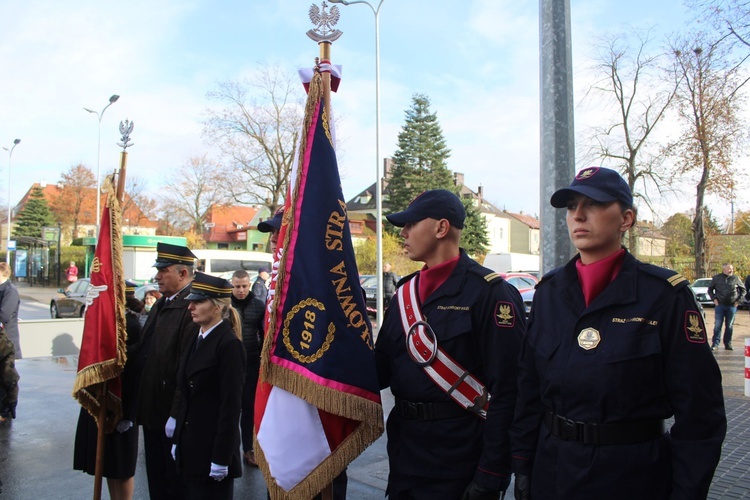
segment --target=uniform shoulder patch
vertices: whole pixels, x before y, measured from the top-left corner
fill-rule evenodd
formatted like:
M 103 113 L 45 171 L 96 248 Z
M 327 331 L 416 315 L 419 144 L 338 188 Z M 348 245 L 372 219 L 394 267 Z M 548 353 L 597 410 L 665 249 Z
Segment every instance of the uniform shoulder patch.
M 703 344 L 707 343 L 707 334 L 702 315 L 698 311 L 692 310 L 687 310 L 685 313 L 684 321 L 683 325 L 687 340 L 692 343 Z
M 496 326 L 503 328 L 512 328 L 515 324 L 517 315 L 515 309 L 515 308 L 511 302 L 502 301 L 498 301 L 495 307 L 494 315 Z
M 639 267 L 642 271 L 648 274 L 667 281 L 673 288 L 680 288 L 688 284 L 688 280 L 681 274 L 675 271 L 649 264 L 643 264 Z

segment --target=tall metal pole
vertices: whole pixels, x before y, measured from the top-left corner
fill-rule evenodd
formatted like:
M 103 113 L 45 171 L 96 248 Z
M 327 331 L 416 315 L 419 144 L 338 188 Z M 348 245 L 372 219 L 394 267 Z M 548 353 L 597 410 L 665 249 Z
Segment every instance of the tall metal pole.
M 549 200 L 555 191 L 569 185 L 574 173 L 574 135 L 570 4 L 570 0 L 540 0 L 540 112 L 541 118 L 540 171 L 542 182 L 540 183 L 542 260 L 542 269 L 544 273 L 565 264 L 573 254 L 573 249 L 567 233 L 564 211 L 550 207 Z
M 382 247 L 383 231 L 382 196 L 383 171 L 380 159 L 380 91 L 379 86 L 380 78 L 379 62 L 380 58 L 379 39 L 379 13 L 384 0 L 380 0 L 376 9 L 370 2 L 363 0 L 329 0 L 333 3 L 340 3 L 344 5 L 365 4 L 373 11 L 375 22 L 375 81 L 376 97 L 375 101 L 376 111 L 376 142 L 375 146 L 376 156 L 376 228 L 376 269 L 377 283 L 376 306 L 377 315 L 376 320 L 378 328 L 382 325 L 384 300 L 383 279 L 383 251 Z
M 101 183 L 100 172 L 100 161 L 101 139 L 101 123 L 103 115 L 107 108 L 117 101 L 120 96 L 118 95 L 112 95 L 109 100 L 109 102 L 100 112 L 84 107 L 83 109 L 88 112 L 97 115 L 98 119 L 98 135 L 97 158 L 97 172 L 96 177 L 97 181 L 96 190 L 96 212 L 95 216 L 96 228 L 95 237 L 98 242 L 100 226 L 100 209 L 101 211 L 100 202 L 100 187 Z
M 7 214 L 6 247 L 6 263 L 10 266 L 10 250 L 11 228 L 12 211 L 11 202 L 11 172 L 12 156 L 14 148 L 22 141 L 18 138 L 14 140 L 13 146 L 9 148 L 3 147 L 4 150 L 9 151 L 8 170 L 7 203 Z

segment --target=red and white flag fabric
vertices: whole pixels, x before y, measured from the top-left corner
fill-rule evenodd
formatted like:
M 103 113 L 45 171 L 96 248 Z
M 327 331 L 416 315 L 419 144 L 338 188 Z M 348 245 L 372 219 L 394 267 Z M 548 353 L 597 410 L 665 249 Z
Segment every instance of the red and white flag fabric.
M 356 457 L 383 433 L 383 415 L 374 357 L 372 330 L 359 281 L 328 116 L 323 101 L 322 76 L 318 72 L 311 79 L 299 155 L 293 172 L 278 241 L 267 308 L 267 323 L 255 409 L 256 454 L 272 499 L 310 499 L 324 489 Z
M 101 219 L 100 230 L 90 274 L 90 285 L 86 299 L 84 327 L 79 356 L 78 371 L 74 383 L 73 396 L 94 418 L 98 418 L 101 401 L 97 384 L 107 382 L 107 407 L 108 415 L 105 429 L 110 432 L 122 416 L 120 375 L 126 360 L 125 296 L 122 257 L 121 212 L 120 204 L 115 195 L 111 180 L 107 179 L 104 186 L 108 193 Z

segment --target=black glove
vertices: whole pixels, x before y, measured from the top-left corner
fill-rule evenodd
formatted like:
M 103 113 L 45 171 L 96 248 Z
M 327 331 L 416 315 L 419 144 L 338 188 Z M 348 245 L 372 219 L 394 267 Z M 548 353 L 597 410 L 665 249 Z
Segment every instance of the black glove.
M 531 488 L 530 481 L 530 477 L 526 475 L 521 475 L 515 474 L 515 480 L 514 495 L 516 500 L 530 500 L 531 496 L 530 492 Z
M 473 480 L 467 487 L 460 500 L 497 500 L 500 498 L 501 490 L 494 490 L 477 485 Z

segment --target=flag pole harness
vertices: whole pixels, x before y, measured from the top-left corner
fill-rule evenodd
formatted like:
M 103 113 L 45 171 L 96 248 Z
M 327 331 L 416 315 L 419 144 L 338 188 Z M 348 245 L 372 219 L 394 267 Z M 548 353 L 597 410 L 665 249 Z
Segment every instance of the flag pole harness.
M 421 311 L 417 297 L 417 276 L 398 288 L 396 293 L 398 301 L 401 320 L 405 335 L 406 350 L 412 359 L 428 376 L 435 384 L 455 401 L 462 408 L 475 414 L 485 420 L 490 397 L 485 385 L 458 363 L 439 346 L 437 338 L 432 328 L 426 321 Z

